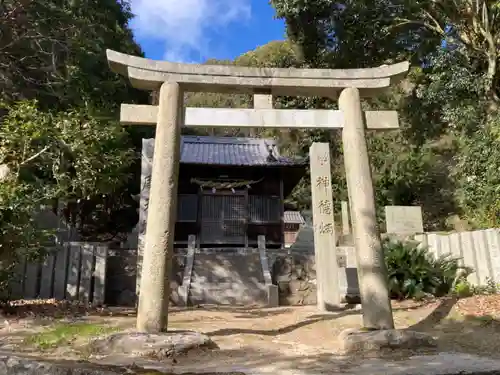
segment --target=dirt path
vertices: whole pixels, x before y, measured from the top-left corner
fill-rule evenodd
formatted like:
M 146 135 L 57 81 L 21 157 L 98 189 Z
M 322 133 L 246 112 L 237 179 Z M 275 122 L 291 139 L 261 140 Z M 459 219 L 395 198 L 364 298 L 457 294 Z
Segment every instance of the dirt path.
M 171 365 L 172 369 L 187 371 L 220 370 L 222 366 L 231 370 L 258 368 L 261 373 L 285 370 L 308 370 L 333 372 L 340 371 L 353 362 L 359 362 L 359 358 L 346 359 L 337 355 L 339 344 L 337 338 L 340 332 L 347 328 L 362 327 L 362 317 L 359 309 L 354 308 L 335 313 L 318 313 L 316 306 L 292 307 L 282 307 L 273 309 L 216 307 L 205 307 L 189 310 L 174 309 L 170 312 L 169 325 L 172 329 L 193 330 L 202 332 L 210 336 L 220 347 L 219 351 L 177 358 Z M 393 305 L 396 328 L 408 328 L 429 333 L 438 338 L 440 352 L 460 352 L 500 358 L 500 296 L 491 296 L 458 301 L 448 299 L 426 303 L 407 302 Z M 90 337 L 106 330 L 133 330 L 136 316 L 130 311 L 111 309 L 100 315 L 94 313 L 63 318 L 26 317 L 19 319 L 6 317 L 0 327 L 0 349 L 19 350 L 46 358 L 77 358 L 82 355 L 80 349 Z M 57 328 L 63 334 L 70 335 L 62 327 L 71 327 L 76 324 L 81 324 L 81 331 L 72 330 L 74 338 L 61 341 L 56 345 L 46 345 L 47 337 L 54 339 Z M 39 343 L 46 343 L 42 350 Z M 482 310 L 478 312 L 478 305 Z

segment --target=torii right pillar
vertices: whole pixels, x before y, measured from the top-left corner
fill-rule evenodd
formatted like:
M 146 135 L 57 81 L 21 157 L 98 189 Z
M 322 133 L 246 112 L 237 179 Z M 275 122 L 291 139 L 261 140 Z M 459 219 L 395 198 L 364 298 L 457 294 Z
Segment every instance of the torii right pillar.
M 357 268 L 362 308 L 364 328 L 373 329 L 394 329 L 394 324 L 387 280 L 387 271 L 376 216 L 374 190 L 365 134 L 365 117 L 361 107 L 359 90 L 355 88 L 345 88 L 339 96 L 339 109 L 343 112 L 344 122 L 342 133 L 345 167 L 353 231 L 354 244 L 356 249 Z

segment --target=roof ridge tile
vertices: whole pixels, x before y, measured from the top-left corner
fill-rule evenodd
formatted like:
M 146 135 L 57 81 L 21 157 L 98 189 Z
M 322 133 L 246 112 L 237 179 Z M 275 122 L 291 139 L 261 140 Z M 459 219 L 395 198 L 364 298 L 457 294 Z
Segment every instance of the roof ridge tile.
M 181 163 L 186 164 L 234 165 L 235 166 L 271 166 L 304 164 L 291 158 L 281 157 L 275 140 L 264 138 L 224 137 L 200 136 L 182 136 L 181 141 Z M 152 159 L 154 147 L 154 138 L 143 139 L 143 152 Z M 272 148 L 274 160 L 269 160 L 269 146 Z

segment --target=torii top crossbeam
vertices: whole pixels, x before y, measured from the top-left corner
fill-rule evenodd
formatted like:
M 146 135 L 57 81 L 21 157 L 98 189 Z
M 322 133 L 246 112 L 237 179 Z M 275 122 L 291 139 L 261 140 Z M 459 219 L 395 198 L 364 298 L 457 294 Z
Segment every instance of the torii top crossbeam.
M 215 65 L 187 64 L 153 60 L 129 55 L 107 49 L 107 57 L 111 70 L 127 77 L 135 88 L 146 90 L 157 90 L 163 82 L 177 82 L 183 85 L 184 90 L 198 92 L 243 93 L 266 93 L 279 96 L 313 96 L 336 97 L 343 88 L 350 87 L 358 88 L 363 96 L 372 96 L 403 79 L 409 68 L 409 63 L 405 62 L 373 68 L 361 69 L 309 69 L 257 68 Z

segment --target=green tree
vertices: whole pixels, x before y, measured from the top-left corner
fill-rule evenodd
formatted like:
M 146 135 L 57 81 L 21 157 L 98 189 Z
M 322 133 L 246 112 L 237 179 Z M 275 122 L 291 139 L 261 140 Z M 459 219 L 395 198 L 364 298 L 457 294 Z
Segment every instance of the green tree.
M 364 104 L 373 108 L 381 107 L 398 109 L 401 117 L 402 134 L 396 138 L 388 134 L 375 136 L 369 141 L 373 167 L 378 204 L 423 204 L 426 214 L 433 213 L 427 219 L 435 229 L 444 229 L 447 216 L 458 214 L 479 227 L 498 225 L 498 202 L 496 198 L 500 161 L 495 153 L 498 106 L 498 55 L 500 39 L 499 1 L 476 1 L 459 0 L 450 2 L 391 0 L 347 0 L 340 3 L 329 0 L 271 0 L 278 16 L 286 21 L 288 34 L 291 40 L 298 45 L 306 64 L 310 66 L 337 68 L 366 67 L 408 59 L 414 63 L 414 68 L 406 81 L 401 84 L 402 92 L 394 89 L 390 95 Z M 487 166 L 488 178 L 482 174 L 481 166 Z M 476 179 L 470 176 L 484 176 Z
M 441 191 L 447 191 L 447 202 L 453 202 L 456 210 L 450 210 L 452 204 L 448 204 L 448 212 L 443 208 L 445 202 L 438 201 L 436 207 L 442 206 L 442 215 L 459 214 L 473 226 L 481 228 L 498 226 L 500 222 L 497 193 L 500 174 L 500 160 L 495 152 L 498 148 L 498 139 L 495 132 L 498 127 L 498 111 L 491 111 L 491 101 L 484 83 L 487 78 L 483 71 L 478 71 L 460 51 L 439 50 L 429 59 L 430 63 L 415 75 L 413 91 L 403 100 L 402 111 L 407 120 L 406 136 L 415 144 L 424 145 L 430 149 L 438 163 L 442 165 L 440 176 L 447 176 L 448 182 Z M 435 200 L 437 194 L 428 195 Z
M 120 0 L 39 0 L 35 1 L 5 0 L 0 3 L 0 98 L 4 100 L 37 99 L 42 107 L 51 109 L 90 106 L 104 110 L 117 109 L 117 104 L 139 97 L 137 92 L 131 88 L 124 78 L 111 72 L 107 64 L 105 50 L 109 48 L 136 55 L 142 55 L 142 51 L 134 41 L 128 23 L 132 16 L 128 1 Z
M 472 134 L 461 138 L 461 151 L 455 158 L 456 166 L 453 172 L 458 184 L 456 195 L 466 217 L 475 227 L 482 228 L 500 227 L 500 140 L 498 136 L 500 128 L 500 117 L 496 116 L 486 127 L 479 129 Z
M 134 41 L 128 22 L 132 16 L 128 1 L 104 0 L 45 0 L 35 1 L 5 0 L 0 2 L 0 100 L 3 104 L 0 109 L 0 171 L 0 249 L 3 258 L 37 249 L 45 243 L 47 233 L 38 226 L 34 216 L 41 206 L 63 207 L 62 212 L 70 225 L 78 229 L 84 238 L 108 240 L 120 232 L 128 232 L 136 221 L 136 204 L 130 195 L 136 194 L 140 170 L 137 154 L 142 132 L 134 129 L 126 131 L 117 124 L 119 104 L 123 102 L 147 102 L 148 96 L 133 89 L 125 79 L 111 72 L 108 66 L 105 51 L 109 48 L 136 55 L 142 55 L 140 48 Z
M 7 114 L 3 117 L 0 129 L 0 167 L 3 171 L 0 181 L 0 262 L 7 275 L 20 256 L 37 254 L 48 242 L 51 231 L 43 227 L 43 223 L 37 222 L 35 213 L 43 206 L 61 200 L 71 205 L 77 205 L 80 210 L 68 212 L 68 221 L 76 224 L 77 218 L 71 216 L 82 211 L 98 194 L 102 197 L 113 196 L 128 182 L 130 177 L 129 168 L 135 156 L 133 150 L 128 143 L 125 131 L 119 124 L 100 121 L 85 112 L 70 111 L 53 114 L 49 112 L 39 110 L 34 102 L 22 101 L 7 108 Z M 0 284 L 4 281 L 0 276 Z
M 333 63 L 340 68 L 377 65 L 403 59 L 410 59 L 414 62 L 425 63 L 432 52 L 444 43 L 451 49 L 456 48 L 479 70 L 485 73 L 484 87 L 493 108 L 498 108 L 498 66 L 500 35 L 500 5 L 498 1 L 490 0 L 459 0 L 440 2 L 429 0 L 347 0 L 340 2 L 329 0 L 270 0 L 279 18 L 285 19 L 289 38 L 299 45 L 305 59 L 316 66 Z

